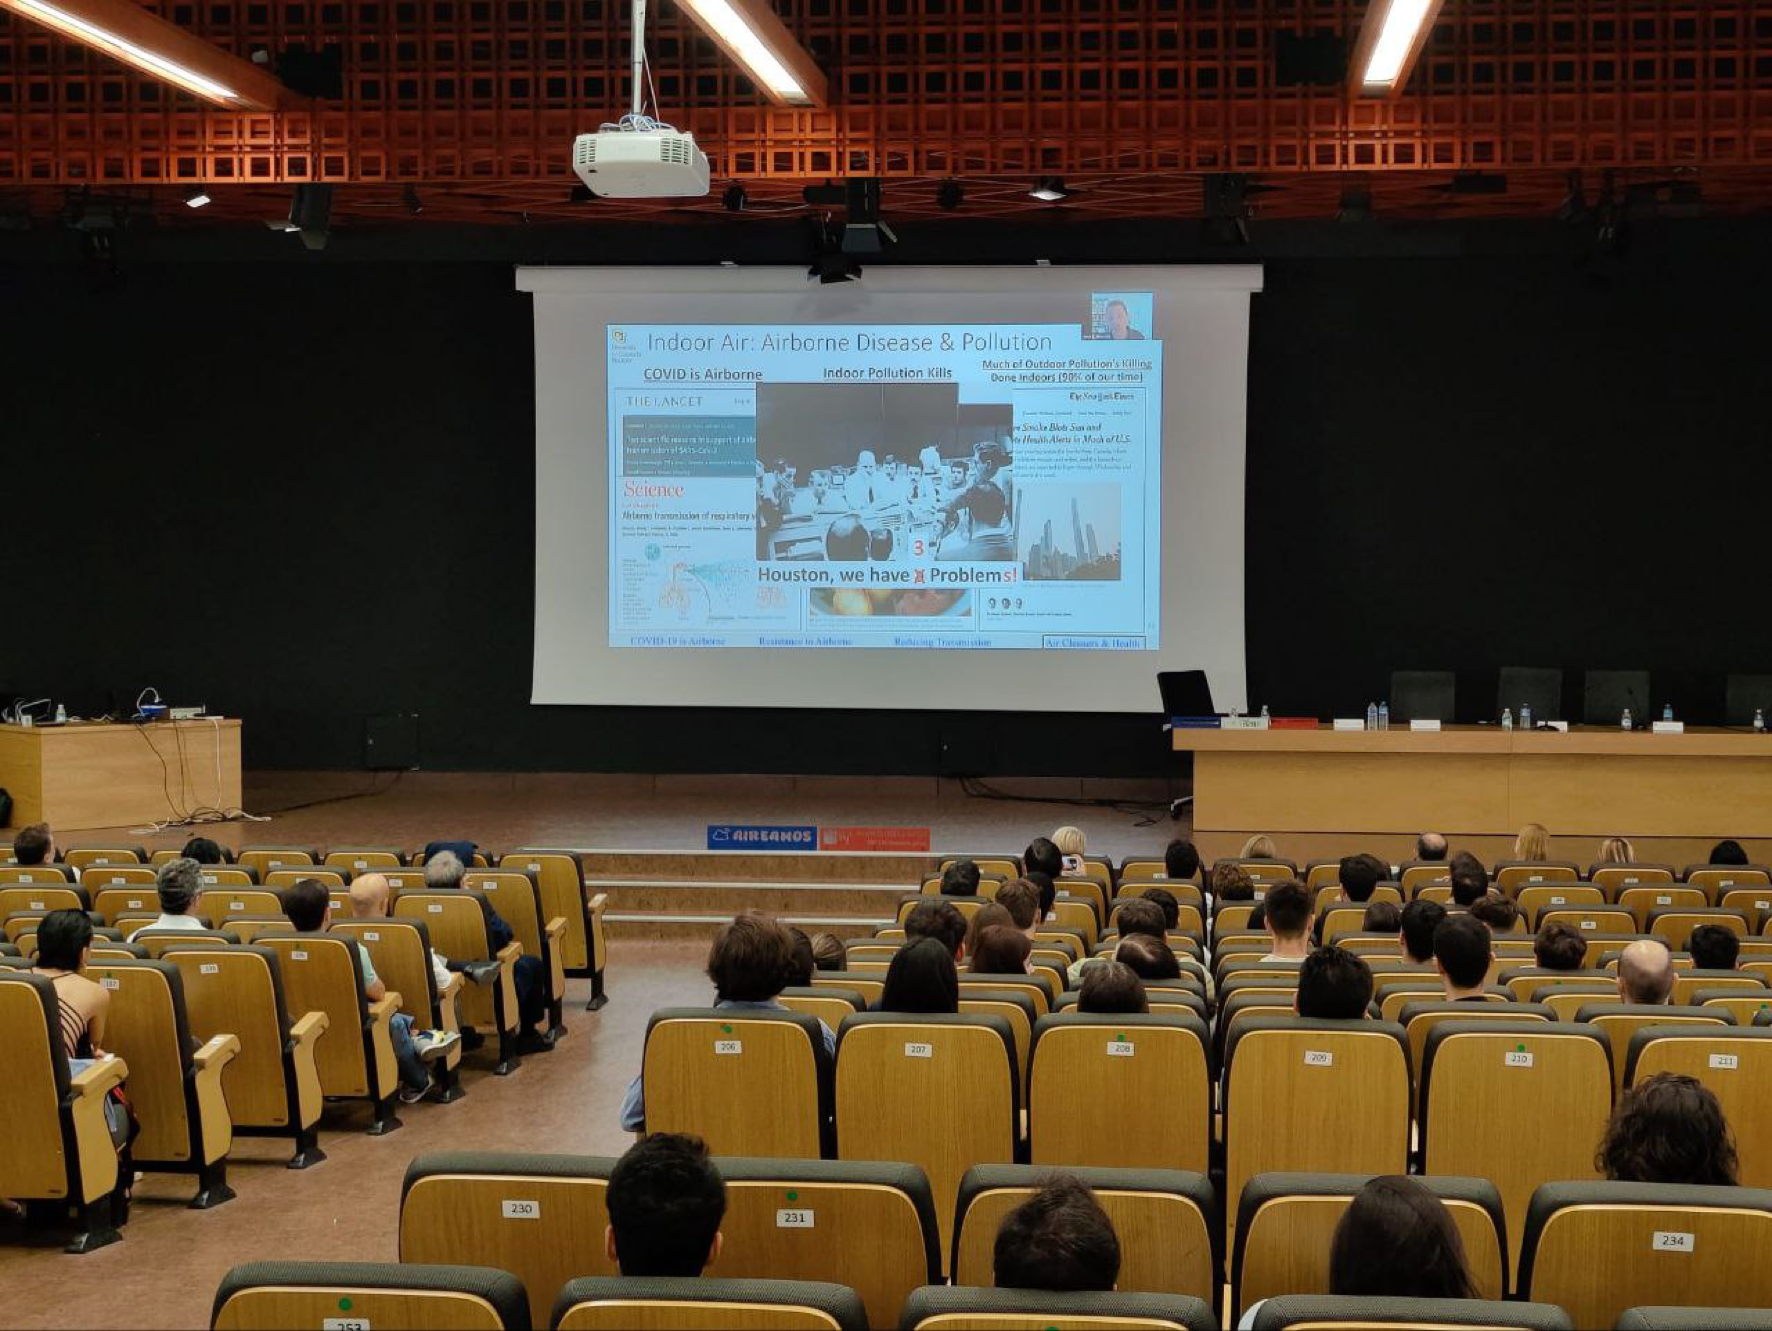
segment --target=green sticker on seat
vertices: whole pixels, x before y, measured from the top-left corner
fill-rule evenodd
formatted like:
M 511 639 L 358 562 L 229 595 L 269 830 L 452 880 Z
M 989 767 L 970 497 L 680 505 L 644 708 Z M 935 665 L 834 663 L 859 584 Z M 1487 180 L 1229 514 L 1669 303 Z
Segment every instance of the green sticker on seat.
M 798 1193 L 797 1190 L 791 1189 L 786 1192 L 786 1200 L 790 1202 L 796 1201 L 798 1197 Z
M 733 1032 L 733 1028 L 730 1024 L 726 1024 L 722 1026 L 723 1033 L 730 1034 Z
M 341 1297 L 338 1302 L 338 1306 L 341 1311 L 348 1311 L 353 1307 L 352 1300 L 348 1297 Z

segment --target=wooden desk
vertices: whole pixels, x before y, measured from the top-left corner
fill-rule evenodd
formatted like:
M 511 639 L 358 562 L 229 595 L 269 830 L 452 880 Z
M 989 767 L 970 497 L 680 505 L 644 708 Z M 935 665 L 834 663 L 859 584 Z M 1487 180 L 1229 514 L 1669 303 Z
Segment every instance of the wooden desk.
M 74 723 L 60 726 L 0 726 L 0 784 L 13 796 L 13 826 L 47 821 L 55 832 L 138 825 L 184 816 L 196 807 L 238 808 L 241 801 L 241 721 L 218 718 L 139 725 Z
M 1449 833 L 1511 835 L 1527 822 L 1542 822 L 1560 836 L 1772 837 L 1772 735 L 1696 728 L 1681 735 L 1631 733 L 1611 728 L 1572 728 L 1569 733 L 1509 731 L 1485 727 L 1448 727 L 1441 732 L 1298 730 L 1175 730 L 1173 748 L 1194 753 L 1194 826 L 1198 831 L 1403 833 L 1431 827 Z

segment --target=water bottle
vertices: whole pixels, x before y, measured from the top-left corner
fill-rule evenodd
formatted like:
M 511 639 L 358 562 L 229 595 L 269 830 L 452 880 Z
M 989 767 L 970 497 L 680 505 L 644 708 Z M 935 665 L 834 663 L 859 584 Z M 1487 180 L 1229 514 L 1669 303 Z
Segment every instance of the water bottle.
M 1264 723 L 1270 721 L 1270 713 L 1268 705 L 1264 704 L 1261 709 L 1260 714 L 1260 718 Z
M 1753 730 L 1757 733 L 1764 733 L 1766 730 L 1766 724 L 1763 709 L 1756 708 L 1753 719 Z
M 1369 702 L 1366 712 L 1366 723 L 1365 727 L 1369 732 L 1378 729 L 1378 712 L 1376 704 Z
M 66 709 L 64 704 L 58 703 L 56 708 L 55 717 L 56 724 L 66 724 L 68 719 Z
M 1511 709 L 1504 708 L 1501 719 L 1501 728 L 1505 731 L 1512 731 L 1514 726 L 1512 713 Z
M 1674 714 L 1670 703 L 1664 705 L 1662 716 L 1662 720 L 1669 722 L 1674 721 Z
M 1522 729 L 1530 731 L 1533 727 L 1532 710 L 1529 703 L 1523 703 L 1520 714 L 1520 725 Z
M 1382 731 L 1388 731 L 1389 727 L 1389 716 L 1388 701 L 1383 701 L 1379 704 L 1378 723 L 1378 728 Z
M 1627 707 L 1622 710 L 1620 725 L 1622 730 L 1628 732 L 1634 730 L 1633 719 L 1630 709 Z

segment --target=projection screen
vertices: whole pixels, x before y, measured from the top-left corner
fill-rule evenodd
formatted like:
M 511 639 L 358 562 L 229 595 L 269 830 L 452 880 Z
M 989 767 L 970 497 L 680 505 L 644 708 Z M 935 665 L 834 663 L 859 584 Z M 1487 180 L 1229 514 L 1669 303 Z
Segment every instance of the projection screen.
M 1190 267 L 868 268 L 863 281 L 817 285 L 800 268 L 519 268 L 517 287 L 533 294 L 536 374 L 536 545 L 533 703 L 1155 712 L 1158 670 L 1205 668 L 1218 706 L 1244 706 L 1244 483 L 1248 318 L 1259 266 Z

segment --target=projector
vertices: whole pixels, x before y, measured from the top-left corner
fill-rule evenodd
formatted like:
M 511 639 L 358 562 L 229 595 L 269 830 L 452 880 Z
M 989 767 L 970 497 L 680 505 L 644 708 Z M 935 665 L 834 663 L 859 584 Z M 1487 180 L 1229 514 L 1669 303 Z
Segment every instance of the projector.
M 608 129 L 576 137 L 572 164 L 576 175 L 595 195 L 618 198 L 698 197 L 709 193 L 710 177 L 708 158 L 696 145 L 692 134 L 668 128 L 651 129 Z

